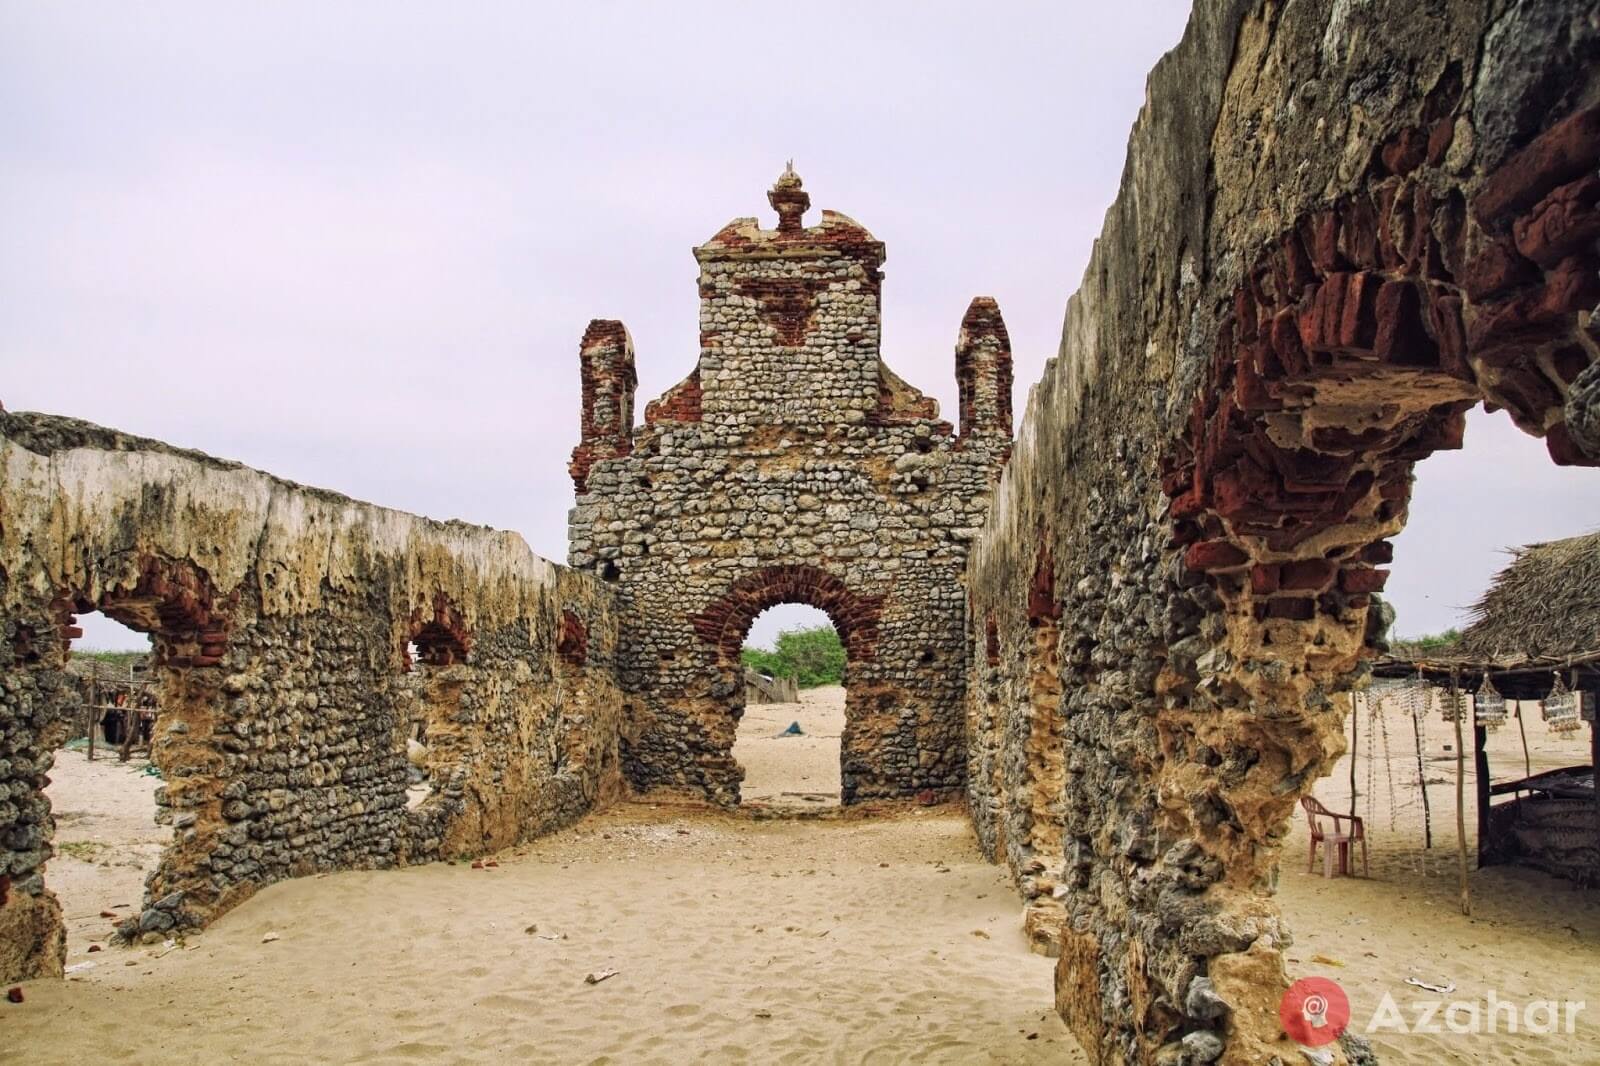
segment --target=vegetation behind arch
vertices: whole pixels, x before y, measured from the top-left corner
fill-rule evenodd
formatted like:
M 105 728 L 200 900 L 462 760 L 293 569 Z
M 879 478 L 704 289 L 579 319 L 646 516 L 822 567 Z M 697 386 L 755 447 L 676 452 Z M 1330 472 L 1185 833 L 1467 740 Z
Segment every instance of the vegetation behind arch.
M 772 651 L 749 646 L 742 648 L 741 659 L 747 667 L 774 677 L 794 678 L 800 687 L 805 688 L 842 683 L 846 654 L 837 631 L 830 624 L 814 627 L 783 630 L 777 637 Z

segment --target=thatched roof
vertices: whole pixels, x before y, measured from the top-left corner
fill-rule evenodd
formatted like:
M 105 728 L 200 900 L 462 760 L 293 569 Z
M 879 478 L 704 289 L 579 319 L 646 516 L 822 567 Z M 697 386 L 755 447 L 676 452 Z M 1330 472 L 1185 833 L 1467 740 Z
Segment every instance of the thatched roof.
M 1586 657 L 1600 651 L 1600 530 L 1581 536 L 1513 549 L 1514 561 L 1496 576 L 1489 589 L 1471 610 L 1475 619 L 1449 654 L 1500 665 L 1532 661 Z

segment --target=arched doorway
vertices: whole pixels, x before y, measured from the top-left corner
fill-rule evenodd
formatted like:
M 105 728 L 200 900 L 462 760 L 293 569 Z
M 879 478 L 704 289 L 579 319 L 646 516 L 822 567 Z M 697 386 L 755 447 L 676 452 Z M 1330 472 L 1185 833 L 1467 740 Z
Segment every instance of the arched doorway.
M 66 672 L 68 697 L 44 792 L 55 827 L 47 875 L 66 920 L 66 966 L 83 964 L 112 939 L 120 922 L 140 919 L 145 877 L 154 871 L 173 833 L 157 823 L 173 821 L 156 803 L 164 777 L 152 759 L 152 743 L 160 714 L 161 694 L 149 636 L 97 610 L 75 617 L 83 636 L 72 638 Z
M 840 759 L 848 662 L 841 639 L 826 612 L 802 604 L 782 604 L 762 612 L 753 622 L 743 648 L 744 684 L 734 695 L 739 702 L 737 732 L 732 754 L 742 770 L 740 802 L 814 810 L 839 803 L 841 784 Z
M 766 567 L 734 582 L 727 592 L 691 620 L 697 635 L 714 649 L 716 680 L 710 691 L 726 718 L 713 737 L 729 770 L 729 785 L 712 792 L 716 800 L 738 803 L 740 795 L 738 783 L 744 774 L 732 755 L 737 723 L 745 711 L 742 650 L 755 619 L 770 608 L 785 604 L 800 604 L 816 609 L 832 623 L 845 653 L 843 722 L 840 733 L 840 799 L 847 803 L 854 799 L 861 782 L 881 776 L 880 751 L 875 744 L 876 724 L 868 720 L 874 706 L 874 691 L 863 676 L 875 656 L 883 597 L 856 595 L 838 577 L 811 565 Z

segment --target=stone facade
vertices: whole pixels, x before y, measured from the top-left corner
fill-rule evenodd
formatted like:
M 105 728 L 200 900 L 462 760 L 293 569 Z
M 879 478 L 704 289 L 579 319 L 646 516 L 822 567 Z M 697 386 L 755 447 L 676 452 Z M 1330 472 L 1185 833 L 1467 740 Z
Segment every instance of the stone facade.
M 828 611 L 847 647 L 847 719 L 842 745 L 843 799 L 957 792 L 965 778 L 963 724 L 965 600 L 961 580 L 966 554 L 1011 441 L 1009 341 L 994 300 L 976 299 L 962 324 L 956 362 L 962 400 L 959 435 L 938 418 L 937 406 L 890 372 L 879 355 L 882 244 L 852 219 L 826 210 L 817 226 L 802 225 L 810 200 L 791 168 L 768 193 L 779 226 L 764 230 L 753 217 L 734 220 L 698 249 L 701 352 L 690 376 L 646 408 L 643 426 L 612 416 L 618 397 L 631 401 L 632 351 L 620 322 L 591 322 L 580 352 L 586 410 L 572 468 L 579 495 L 571 519 L 570 564 L 615 584 L 624 618 L 618 665 L 627 703 L 622 745 L 625 775 L 637 789 L 668 788 L 734 804 L 742 772 L 730 754 L 743 699 L 738 652 L 753 617 L 771 605 L 799 601 Z
M 1465 410 L 1485 399 L 1545 441 L 1554 462 L 1599 466 L 1600 298 L 1600 21 L 1583 5 L 1548 2 L 1335 3 L 1199 3 L 1181 45 L 1156 67 L 1131 141 L 1123 185 L 1065 321 L 1060 354 L 1032 392 L 1016 448 L 970 562 L 969 799 L 980 841 L 1019 878 L 1040 938 L 1058 937 L 1057 1005 L 1094 1062 L 1299 1062 L 1301 1053 L 1277 1031 L 1288 931 L 1271 897 L 1280 845 L 1294 806 L 1340 754 L 1347 691 L 1362 679 L 1392 537 L 1404 524 L 1415 461 L 1460 443 Z
M 53 824 L 43 791 L 56 748 L 79 710 L 64 667 L 77 613 L 97 609 L 152 637 L 161 708 L 151 759 L 163 771 L 159 818 L 174 830 L 129 936 L 203 924 L 269 882 L 314 871 L 392 865 L 492 851 L 570 822 L 621 788 L 616 742 L 621 701 L 613 676 L 617 618 L 609 588 L 533 556 L 517 535 L 456 523 L 434 522 L 285 482 L 244 467 L 63 418 L 0 413 L 0 876 L 0 980 L 61 973 L 63 946 L 61 914 L 45 883 Z M 420 806 L 407 810 L 407 740 L 422 737 L 432 792 Z

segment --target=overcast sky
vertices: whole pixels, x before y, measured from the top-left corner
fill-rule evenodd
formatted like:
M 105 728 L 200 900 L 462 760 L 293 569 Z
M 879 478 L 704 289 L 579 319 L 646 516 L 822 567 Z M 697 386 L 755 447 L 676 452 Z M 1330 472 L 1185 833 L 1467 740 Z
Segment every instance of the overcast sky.
M 590 317 L 622 318 L 636 341 L 639 408 L 689 371 L 697 354 L 695 246 L 736 215 L 770 215 L 763 193 L 792 156 L 816 207 L 846 212 L 887 242 L 883 354 L 896 371 L 956 413 L 952 350 L 961 314 L 974 294 L 998 298 L 1015 345 L 1018 408 L 1059 339 L 1061 315 L 1114 193 L 1149 66 L 1181 37 L 1187 4 L 714 4 L 51 4 L 3 1 L 0 13 L 0 398 L 9 409 L 60 412 L 213 453 L 388 506 L 519 530 L 538 553 L 561 561 L 572 488 L 564 467 L 578 433 L 577 343 Z M 1447 626 L 1502 562 L 1496 548 L 1600 526 L 1594 482 L 1550 467 L 1538 442 L 1518 442 L 1501 415 L 1469 436 L 1470 456 L 1428 461 L 1391 585 L 1407 632 Z M 753 634 L 762 643 L 806 611 L 769 611 Z M 91 626 L 84 644 L 116 644 L 111 628 Z

